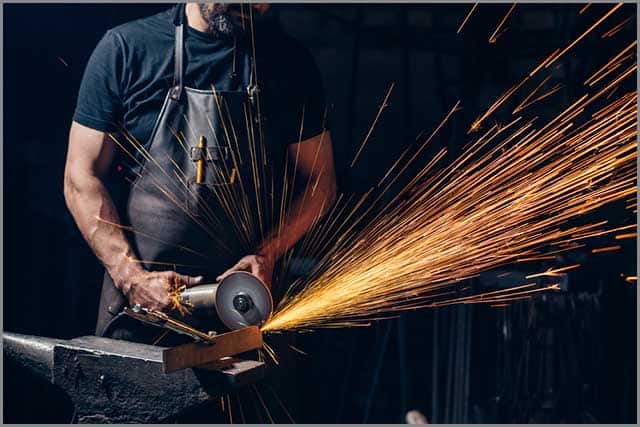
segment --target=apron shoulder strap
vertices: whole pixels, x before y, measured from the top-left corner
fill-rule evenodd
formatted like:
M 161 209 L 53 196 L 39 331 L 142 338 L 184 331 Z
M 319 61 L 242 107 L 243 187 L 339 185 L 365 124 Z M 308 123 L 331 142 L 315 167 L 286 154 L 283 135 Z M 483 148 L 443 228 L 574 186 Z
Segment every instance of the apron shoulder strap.
M 174 57 L 174 77 L 170 95 L 173 100 L 179 100 L 184 86 L 183 80 L 184 72 L 184 31 L 185 19 L 184 4 L 176 5 L 176 13 L 174 18 L 175 32 Z M 249 96 L 253 98 L 258 88 L 255 70 L 255 59 L 251 53 L 251 49 L 247 49 L 244 71 L 244 81 Z
M 184 4 L 176 6 L 176 15 L 174 19 L 175 29 L 174 61 L 174 75 L 173 86 L 171 90 L 171 98 L 177 101 L 181 95 L 183 87 L 184 57 Z

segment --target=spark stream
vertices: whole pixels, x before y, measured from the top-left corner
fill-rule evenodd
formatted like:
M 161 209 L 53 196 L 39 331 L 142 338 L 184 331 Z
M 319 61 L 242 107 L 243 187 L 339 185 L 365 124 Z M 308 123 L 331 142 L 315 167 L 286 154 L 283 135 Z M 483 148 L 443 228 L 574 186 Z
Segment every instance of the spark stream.
M 437 171 L 433 160 L 400 192 L 397 197 L 358 232 L 346 232 L 332 246 L 311 275 L 293 287 L 301 291 L 287 294 L 272 317 L 261 329 L 266 332 L 334 327 L 359 326 L 401 310 L 440 306 L 449 304 L 482 302 L 497 303 L 529 297 L 534 293 L 558 288 L 555 284 L 544 286 L 528 283 L 506 290 L 462 297 L 456 292 L 459 282 L 477 275 L 483 271 L 563 247 L 592 236 L 613 231 L 604 229 L 607 221 L 563 229 L 564 224 L 604 205 L 636 194 L 636 91 L 623 95 L 588 116 L 585 107 L 603 97 L 612 87 L 608 86 L 593 95 L 585 95 L 548 123 L 536 128 L 534 120 L 526 122 L 519 117 L 502 127 L 494 126 L 464 150 L 463 155 L 447 167 Z M 444 149 L 434 157 L 441 160 Z

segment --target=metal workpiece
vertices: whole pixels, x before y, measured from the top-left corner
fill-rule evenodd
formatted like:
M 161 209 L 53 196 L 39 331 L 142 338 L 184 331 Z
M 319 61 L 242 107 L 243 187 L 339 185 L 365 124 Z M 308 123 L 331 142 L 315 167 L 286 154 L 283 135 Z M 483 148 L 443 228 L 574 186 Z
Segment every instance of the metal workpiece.
M 184 369 L 165 374 L 163 355 L 168 348 L 92 336 L 88 336 L 67 340 L 61 340 L 34 336 L 4 333 L 3 338 L 4 355 L 20 366 L 55 384 L 67 394 L 75 405 L 76 421 L 80 423 L 153 423 L 170 419 L 189 409 L 213 399 L 230 390 L 260 380 L 264 375 L 266 366 L 263 362 L 239 359 L 230 357 L 216 362 L 215 366 L 204 368 Z
M 217 364 L 234 356 L 248 351 L 261 349 L 263 345 L 262 334 L 257 326 L 242 328 L 212 337 L 210 342 L 196 342 L 179 345 L 175 347 L 163 350 L 163 370 L 167 373 L 185 369 L 196 366 L 202 366 L 213 363 Z

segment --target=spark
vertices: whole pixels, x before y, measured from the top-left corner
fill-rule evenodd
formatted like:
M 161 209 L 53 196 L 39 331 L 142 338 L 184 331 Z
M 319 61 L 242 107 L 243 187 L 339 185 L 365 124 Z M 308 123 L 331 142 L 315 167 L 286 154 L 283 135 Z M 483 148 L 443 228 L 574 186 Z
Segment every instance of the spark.
M 559 244 L 558 252 L 574 249 L 579 241 L 611 232 L 606 221 L 563 229 L 562 225 L 611 202 L 628 198 L 635 193 L 636 125 L 635 92 L 630 92 L 606 104 L 588 117 L 585 107 L 604 97 L 604 91 L 582 97 L 541 127 L 517 121 L 506 129 L 490 130 L 467 148 L 457 160 L 438 171 L 432 163 L 418 173 L 421 178 L 404 187 L 391 205 L 383 207 L 364 225 L 357 220 L 360 230 L 352 223 L 331 246 L 309 277 L 296 284 L 297 293 L 288 292 L 272 316 L 262 327 L 263 332 L 330 327 L 360 326 L 387 313 L 453 304 L 500 303 L 529 298 L 541 292 L 559 290 L 559 285 L 541 286 L 530 283 L 526 289 L 510 288 L 501 293 L 461 296 L 457 285 L 489 269 L 500 267 L 520 259 L 535 256 L 532 251 Z M 573 264 L 526 277 L 558 277 L 580 266 Z M 573 120 L 590 117 L 588 121 L 578 126 Z M 490 147 L 489 140 L 499 138 Z M 351 218 L 364 218 L 350 213 Z
M 229 420 L 229 424 L 233 425 L 233 417 L 231 403 L 231 396 L 228 394 L 227 394 L 225 399 L 228 407 Z
M 475 3 L 470 10 L 460 25 L 456 33 L 457 34 L 459 34 L 462 30 L 462 29 L 469 19 L 477 7 L 479 3 Z
M 613 57 L 603 66 L 590 76 L 584 83 L 586 85 L 593 86 L 596 82 L 596 78 L 600 80 L 599 76 L 602 77 L 612 71 L 614 70 L 610 68 L 614 66 L 620 66 L 621 62 L 630 57 L 631 56 L 622 56 L 631 49 L 637 45 L 637 41 L 633 41 L 630 45 L 624 48 L 623 50 Z M 609 72 L 606 71 L 609 70 Z
M 563 49 L 556 49 L 538 65 L 519 83 L 513 86 L 498 98 L 487 111 L 473 122 L 467 133 L 475 132 L 479 130 L 482 123 L 500 107 L 532 77 L 543 68 L 547 68 L 574 47 L 580 41 L 604 21 L 619 8 L 624 4 L 619 2 L 614 7 L 571 43 Z
M 203 258 L 210 258 L 206 255 L 201 253 L 182 245 L 173 245 L 163 240 L 156 238 L 149 234 L 137 230 L 130 226 L 127 226 L 115 223 L 102 218 L 99 215 L 94 218 L 100 222 L 101 222 L 119 229 L 137 234 L 164 244 L 168 247 L 174 247 L 199 256 Z
M 190 303 L 183 300 L 181 296 L 182 292 L 186 291 L 187 285 L 181 284 L 174 280 L 173 282 L 169 283 L 168 291 L 167 291 L 170 301 L 170 306 L 171 310 L 178 311 L 180 315 L 184 316 L 185 315 L 190 314 L 193 307 Z
M 157 336 L 157 338 L 152 341 L 151 345 L 158 345 L 160 341 L 166 337 L 170 331 L 168 329 L 163 331 Z
M 591 5 L 591 3 L 587 3 L 584 7 L 583 6 L 579 12 L 580 15 L 584 13 Z
M 630 283 L 637 282 L 637 276 L 628 276 L 625 278 L 625 282 L 626 281 Z
M 576 269 L 580 267 L 580 264 L 575 264 L 570 266 L 554 269 L 550 269 L 542 273 L 539 273 L 526 276 L 527 279 L 546 276 L 551 277 L 556 277 L 568 271 Z
M 245 423 L 245 419 L 244 414 L 242 403 L 240 398 L 239 393 L 236 392 L 236 400 L 238 401 L 238 405 L 240 412 L 241 418 L 241 423 L 243 424 Z
M 560 52 L 560 48 L 557 48 L 548 56 L 535 68 L 529 73 L 529 77 L 531 77 L 535 74 L 541 69 Z
M 614 245 L 610 246 L 592 249 L 591 253 L 600 253 L 614 251 L 620 250 L 622 247 L 619 245 Z
M 292 424 L 295 424 L 295 422 L 291 415 L 289 410 L 286 407 L 274 389 L 267 384 L 267 386 L 269 390 L 273 395 L 277 402 L 283 410 Z
M 57 56 L 57 59 L 66 67 L 68 67 L 68 63 L 62 58 L 63 57 Z
M 307 356 L 309 354 L 292 345 L 289 345 L 290 348 L 295 351 L 303 355 Z
M 624 3 L 617 3 L 616 5 L 590 27 L 576 39 L 556 55 L 544 66 L 547 68 L 565 54 L 571 49 L 586 36 L 596 28 L 610 16 L 621 7 L 622 7 Z
M 153 265 L 162 265 L 172 267 L 195 267 L 206 268 L 206 265 L 186 264 L 177 263 L 171 262 L 153 261 L 149 260 L 137 259 L 131 256 L 126 256 L 127 262 L 133 263 Z
M 269 355 L 276 365 L 279 365 L 278 358 L 277 360 L 276 354 L 272 347 L 270 346 L 265 342 L 263 343 L 263 347 L 267 353 Z
M 395 82 L 392 82 L 376 115 L 365 137 L 358 150 L 351 163 L 351 167 L 353 167 L 361 153 L 368 141 L 383 111 L 388 105 L 387 103 L 393 89 L 395 85 Z
M 496 42 L 497 40 L 497 36 L 499 31 L 506 21 L 515 8 L 516 7 L 516 3 L 514 3 L 500 22 L 491 36 L 489 37 L 488 42 L 492 44 Z
M 626 25 L 632 18 L 633 17 L 629 17 L 623 21 L 615 26 L 611 29 L 603 34 L 600 38 L 604 38 L 611 37 L 616 34 L 623 29 L 624 25 Z
M 618 240 L 626 239 L 635 238 L 637 237 L 637 233 L 623 233 L 625 234 L 620 234 L 615 236 L 615 239 Z
M 513 86 L 502 95 L 487 109 L 485 113 L 475 120 L 468 131 L 467 134 L 478 131 L 484 121 L 500 107 L 521 87 L 527 82 L 528 78 L 529 77 L 525 77 L 521 82 Z
M 563 87 L 560 83 L 556 85 L 546 92 L 534 98 L 533 97 L 538 91 L 552 76 L 548 76 L 513 110 L 512 114 L 516 114 L 529 106 L 550 96 L 555 93 Z
M 256 385 L 252 384 L 251 386 L 259 401 L 261 405 L 269 419 L 272 425 L 273 424 L 275 423 L 273 418 L 272 418 L 271 414 L 266 405 L 263 399 L 256 386 Z
M 556 258 L 555 256 L 551 255 L 543 255 L 539 256 L 535 256 L 519 258 L 515 261 L 518 262 L 529 262 L 534 261 L 551 260 L 555 260 Z

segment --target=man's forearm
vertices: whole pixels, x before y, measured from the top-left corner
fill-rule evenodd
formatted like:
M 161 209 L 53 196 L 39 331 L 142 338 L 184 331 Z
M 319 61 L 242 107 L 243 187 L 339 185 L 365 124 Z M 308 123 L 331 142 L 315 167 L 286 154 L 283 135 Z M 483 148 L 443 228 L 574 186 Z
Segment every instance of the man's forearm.
M 96 255 L 103 264 L 118 288 L 123 278 L 141 269 L 140 265 L 133 261 L 133 251 L 120 226 L 120 219 L 111 197 L 103 183 L 97 176 L 85 176 L 79 179 L 75 179 L 69 176 L 65 177 L 65 198 L 68 206 L 83 236 Z
M 257 252 L 261 255 L 269 257 L 275 261 L 284 255 L 290 248 L 294 246 L 299 239 L 307 233 L 314 224 L 331 206 L 335 200 L 335 180 L 328 178 L 321 178 L 316 184 L 316 180 L 311 180 L 303 193 L 293 202 L 291 207 L 286 214 L 283 222 L 273 234 L 261 244 Z

